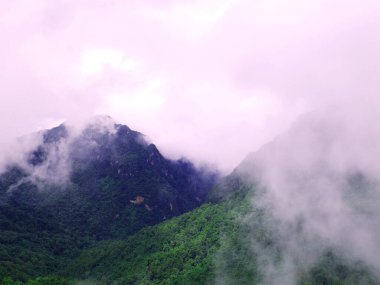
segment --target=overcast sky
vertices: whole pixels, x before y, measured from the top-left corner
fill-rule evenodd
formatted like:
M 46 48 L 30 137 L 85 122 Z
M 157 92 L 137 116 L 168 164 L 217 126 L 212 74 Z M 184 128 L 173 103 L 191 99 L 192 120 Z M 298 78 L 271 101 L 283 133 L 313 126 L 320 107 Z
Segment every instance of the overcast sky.
M 108 114 L 118 121 L 146 134 L 167 155 L 174 157 L 184 155 L 194 160 L 217 164 L 222 170 L 228 171 L 237 165 L 245 156 L 287 129 L 300 113 L 328 105 L 337 107 L 378 96 L 380 84 L 380 0 L 224 0 L 195 1 L 145 0 L 134 1 L 116 0 L 53 0 L 0 0 L 0 127 L 2 131 L 0 143 L 41 128 L 50 127 L 64 120 L 76 121 L 95 114 Z

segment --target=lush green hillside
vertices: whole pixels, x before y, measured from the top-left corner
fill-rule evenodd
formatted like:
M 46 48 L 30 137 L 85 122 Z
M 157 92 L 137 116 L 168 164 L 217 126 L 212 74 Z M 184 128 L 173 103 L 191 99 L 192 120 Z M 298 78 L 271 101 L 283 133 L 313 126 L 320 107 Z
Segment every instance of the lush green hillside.
M 281 243 L 266 225 L 265 210 L 253 207 L 249 202 L 255 190 L 238 179 L 235 175 L 231 175 L 213 192 L 225 191 L 226 185 L 234 185 L 238 187 L 229 194 L 230 199 L 211 204 L 207 204 L 197 209 L 156 226 L 147 228 L 124 240 L 106 242 L 86 250 L 68 266 L 63 275 L 94 284 L 216 284 L 241 285 L 265 284 L 263 265 L 259 263 L 273 260 L 280 265 L 283 258 Z M 305 271 L 299 272 L 294 282 L 301 285 L 332 285 L 355 284 L 370 285 L 380 284 L 374 277 L 363 263 L 348 260 L 340 252 L 333 249 L 327 248 L 320 258 Z M 247 223 L 241 218 L 250 216 L 251 221 Z
M 44 133 L 42 142 L 27 158 L 27 164 L 13 165 L 0 178 L 0 285 L 72 285 L 76 284 L 181 285 L 248 285 L 257 284 L 272 285 L 282 283 L 296 285 L 371 285 L 380 284 L 367 265 L 350 257 L 341 249 L 322 243 L 310 262 L 304 264 L 303 255 L 296 255 L 303 250 L 309 250 L 302 241 L 309 238 L 302 230 L 302 218 L 296 227 L 289 227 L 281 235 L 278 221 L 273 219 L 270 210 L 257 202 L 265 189 L 251 179 L 249 172 L 254 168 L 254 164 L 244 167 L 253 161 L 247 160 L 230 175 L 224 178 L 210 191 L 216 175 L 195 168 L 192 164 L 184 160 L 172 161 L 164 158 L 153 144 L 147 143 L 140 134 L 120 125 L 115 125 L 111 130 L 101 131 L 95 125 L 87 127 L 79 136 L 71 138 L 68 129 L 63 125 Z M 356 176 L 348 185 L 363 190 L 370 186 L 365 179 Z M 289 247 L 287 237 L 291 237 L 295 248 Z
M 82 251 L 80 255 L 53 271 L 56 276 L 35 278 L 26 282 L 26 284 L 132 284 L 217 284 L 240 285 L 263 284 L 263 274 L 260 270 L 260 253 L 252 245 L 259 244 L 274 256 L 267 256 L 268 260 L 273 259 L 281 260 L 281 250 L 275 238 L 266 227 L 264 221 L 265 211 L 252 207 L 249 202 L 252 197 L 252 189 L 232 175 L 214 191 L 225 191 L 224 186 L 233 184 L 241 186 L 230 193 L 230 199 L 213 203 L 208 203 L 195 210 L 154 226 L 145 228 L 133 235 L 122 240 L 102 241 Z M 338 252 L 328 251 L 307 271 L 301 272 L 298 278 L 297 284 L 304 285 L 380 284 L 376 281 L 363 264 L 347 262 Z M 255 228 L 251 223 L 247 223 L 240 218 L 248 216 L 255 221 Z M 6 278 L 2 284 L 18 284 Z
M 93 248 L 86 250 L 69 266 L 67 273 L 73 273 L 76 278 L 97 280 L 98 284 L 108 284 L 109 282 L 117 284 L 203 284 L 213 279 L 213 257 L 220 245 L 220 232 L 231 225 L 231 219 L 226 210 L 225 205 L 206 205 L 196 210 L 151 228 L 144 229 L 137 234 L 122 241 L 105 242 Z
M 55 272 L 85 248 L 101 240 L 116 238 L 124 238 L 135 233 L 146 226 L 157 224 L 201 205 L 204 201 L 216 178 L 216 174 L 195 168 L 191 163 L 185 160 L 172 161 L 163 157 L 155 146 L 147 142 L 142 134 L 131 130 L 125 126 L 111 123 L 111 127 L 97 124 L 89 124 L 81 133 L 73 135 L 68 127 L 64 125 L 41 133 L 41 143 L 21 163 L 9 165 L 8 170 L 0 176 L 0 276 L 8 276 L 24 281 L 32 277 L 49 274 Z
M 60 263 L 49 255 L 52 263 L 59 263 L 58 267 L 50 268 L 46 275 L 55 274 L 62 277 L 43 277 L 31 279 L 21 278 L 27 284 L 55 284 L 54 282 L 65 284 L 79 280 L 94 284 L 199 284 L 214 283 L 219 273 L 226 271 L 229 275 L 234 276 L 235 284 L 249 284 L 252 279 L 256 278 L 255 268 L 251 266 L 250 261 L 252 257 L 246 248 L 247 244 L 242 243 L 240 237 L 244 236 L 242 227 L 235 221 L 236 217 L 249 210 L 249 203 L 240 197 L 224 202 L 204 205 L 197 209 L 152 227 L 148 227 L 123 240 L 104 241 L 93 243 L 92 247 L 83 250 L 81 254 L 71 261 L 67 258 Z M 9 278 L 4 280 L 3 284 L 13 284 Z M 218 254 L 222 260 L 229 262 L 219 262 L 216 258 Z M 27 268 L 31 270 L 36 270 L 31 263 Z M 232 252 L 241 252 L 238 256 Z M 16 275 L 16 280 L 22 275 Z M 55 257 L 60 260 L 60 256 Z
M 83 281 L 90 284 L 214 284 L 221 272 L 231 278 L 231 284 L 248 284 L 257 279 L 256 269 L 252 262 L 254 258 L 249 250 L 249 245 L 244 228 L 235 219 L 250 209 L 246 199 L 235 199 L 227 202 L 212 204 L 206 204 L 195 210 L 155 226 L 146 228 L 124 240 L 104 241 L 91 248 L 85 250 L 63 270 L 59 271 L 60 275 Z
M 55 185 L 46 183 L 45 191 L 53 194 L 45 198 L 44 209 L 53 212 L 65 227 L 82 235 L 90 235 L 96 239 L 124 237 L 133 233 L 147 225 L 152 225 L 197 207 L 203 202 L 213 184 L 215 175 L 197 169 L 189 162 L 184 160 L 174 161 L 165 159 L 154 145 L 147 142 L 142 134 L 131 130 L 127 126 L 115 124 L 111 130 L 99 130 L 99 126 L 90 125 L 78 136 L 65 141 L 65 126 L 63 125 L 44 133 L 44 144 L 32 156 L 32 161 L 37 162 L 37 168 L 46 163 L 53 169 L 57 166 L 49 162 L 49 156 L 58 156 L 56 148 L 67 148 L 67 159 L 70 167 L 69 178 L 70 183 L 66 186 L 65 191 L 58 191 Z

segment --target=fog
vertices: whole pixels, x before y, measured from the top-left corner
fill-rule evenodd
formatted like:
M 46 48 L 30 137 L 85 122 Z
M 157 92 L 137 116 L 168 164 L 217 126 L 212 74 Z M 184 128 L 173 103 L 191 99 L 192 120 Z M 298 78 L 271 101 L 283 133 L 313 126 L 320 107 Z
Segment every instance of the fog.
M 83 120 L 67 121 L 51 129 L 31 133 L 18 138 L 11 143 L 3 144 L 4 155 L 0 163 L 0 173 L 17 168 L 27 175 L 6 191 L 11 191 L 24 182 L 28 181 L 36 185 L 39 189 L 43 189 L 45 185 L 54 185 L 64 188 L 71 183 L 70 178 L 72 171 L 72 164 L 74 159 L 90 159 L 92 153 L 99 145 L 93 138 L 89 138 L 87 133 L 104 134 L 112 135 L 116 133 L 117 124 L 108 116 L 96 116 Z M 145 142 L 143 136 L 141 142 Z
M 380 152 L 380 136 L 374 124 L 379 118 L 377 98 L 370 101 L 362 100 L 353 105 L 335 106 L 324 111 L 310 113 L 300 117 L 290 130 L 248 157 L 236 170 L 249 175 L 255 181 L 257 189 L 264 189 L 252 198 L 252 207 L 264 209 L 267 214 L 264 225 L 273 236 L 282 253 L 281 263 L 276 259 L 273 248 L 264 247 L 256 240 L 252 240 L 252 247 L 257 256 L 264 278 L 262 284 L 297 284 L 301 275 L 306 272 L 329 250 L 334 249 L 350 263 L 363 262 L 372 270 L 372 274 L 380 276 L 380 231 L 380 211 L 378 206 L 380 201 L 380 170 L 378 159 Z M 242 218 L 243 223 L 257 229 L 257 217 L 253 214 Z
M 149 136 L 165 154 L 173 158 L 186 156 L 193 160 L 214 164 L 227 173 L 235 167 L 245 156 L 287 129 L 300 114 L 337 102 L 344 105 L 349 97 L 361 98 L 376 95 L 379 75 L 379 34 L 379 1 L 299 1 L 295 0 L 217 1 L 53 1 L 37 0 L 25 2 L 20 0 L 10 1 L 1 1 L 0 32 L 3 44 L 0 49 L 0 126 L 2 130 L 1 143 L 7 142 L 33 131 L 53 126 L 64 120 L 81 120 L 95 114 L 106 114 Z
M 254 177 L 265 190 L 265 194 L 252 202 L 254 206 L 267 208 L 270 215 L 268 223 L 276 221 L 284 252 L 284 262 L 279 266 L 267 262 L 264 284 L 295 284 L 297 274 L 316 260 L 326 246 L 336 246 L 354 260 L 361 260 L 372 266 L 377 274 L 380 269 L 379 211 L 376 206 L 380 196 L 378 185 L 380 148 L 380 133 L 376 130 L 380 118 L 380 32 L 380 2 L 376 0 L 346 1 L 305 0 L 141 1 L 94 1 L 2 0 L 0 4 L 0 125 L 0 167 L 11 161 L 21 161 L 27 153 L 41 142 L 41 136 L 24 136 L 69 120 L 73 126 L 82 126 L 85 119 L 97 114 L 108 114 L 117 121 L 147 135 L 165 155 L 174 158 L 185 156 L 197 163 L 211 163 L 227 174 L 249 153 L 253 152 L 240 168 Z M 353 190 L 349 178 L 360 174 L 369 186 L 365 191 Z M 292 230 L 301 219 L 303 223 L 301 236 L 295 236 Z M 70 168 L 64 160 L 50 161 L 65 169 Z M 46 169 L 39 169 L 38 178 L 46 174 Z M 56 155 L 64 156 L 65 148 L 61 147 Z

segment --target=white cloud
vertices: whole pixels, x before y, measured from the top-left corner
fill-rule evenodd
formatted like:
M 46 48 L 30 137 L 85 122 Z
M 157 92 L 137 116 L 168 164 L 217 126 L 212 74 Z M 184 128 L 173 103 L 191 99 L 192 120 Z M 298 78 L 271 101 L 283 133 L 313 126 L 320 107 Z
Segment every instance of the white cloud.
M 124 94 L 121 89 L 119 93 L 113 94 L 109 94 L 106 99 L 106 109 L 109 113 L 114 114 L 118 116 L 125 116 L 125 119 L 129 117 L 134 117 L 132 118 L 140 117 L 144 118 L 151 117 L 155 114 L 155 112 L 162 108 L 165 102 L 165 98 L 163 94 L 165 91 L 165 81 L 159 78 L 155 78 L 147 81 L 144 85 L 142 89 L 136 90 L 132 92 L 127 90 L 124 91 Z
M 179 36 L 183 36 L 188 39 L 196 39 L 205 34 L 216 24 L 221 20 L 229 10 L 238 0 L 229 0 L 217 1 L 213 0 L 209 1 L 179 2 L 167 8 L 161 9 L 149 9 L 143 10 L 143 15 L 149 18 L 152 18 L 161 22 L 170 30 L 176 32 Z
M 135 70 L 137 64 L 132 60 L 128 58 L 120 51 L 112 49 L 91 49 L 87 50 L 83 53 L 81 71 L 83 75 L 87 76 L 96 75 L 102 73 L 105 69 L 110 68 L 122 71 L 129 72 Z
M 4 133 L 1 140 L 27 133 L 46 120 L 79 119 L 98 113 L 107 113 L 122 122 L 150 136 L 168 155 L 188 155 L 194 159 L 215 162 L 230 170 L 249 152 L 256 149 L 282 131 L 303 111 L 329 104 L 333 101 L 345 101 L 349 97 L 372 93 L 378 90 L 380 58 L 377 52 L 380 48 L 380 40 L 377 32 L 379 1 L 302 1 L 298 0 L 182 1 L 77 1 L 34 1 L 28 2 L 16 0 L 3 5 L 4 11 L 0 12 L 0 33 L 3 44 L 0 48 L 0 127 Z

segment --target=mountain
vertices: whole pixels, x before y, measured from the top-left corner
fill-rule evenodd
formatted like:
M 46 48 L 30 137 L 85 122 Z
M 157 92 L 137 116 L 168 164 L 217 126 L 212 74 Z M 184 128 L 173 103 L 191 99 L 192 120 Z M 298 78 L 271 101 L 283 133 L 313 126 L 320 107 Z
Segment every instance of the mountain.
M 246 195 L 251 205 L 250 212 L 239 216 L 238 220 L 241 226 L 247 229 L 251 251 L 256 260 L 262 280 L 260 284 L 380 284 L 379 273 L 379 244 L 380 213 L 379 208 L 380 188 L 376 156 L 380 144 L 375 140 L 376 136 L 361 133 L 352 127 L 359 122 L 348 120 L 352 125 L 347 125 L 346 118 L 335 118 L 323 116 L 319 113 L 311 113 L 301 117 L 288 131 L 280 135 L 257 151 L 248 155 L 235 169 L 232 174 L 221 181 L 211 194 L 213 201 L 227 201 Z
M 233 285 L 237 284 L 334 285 L 350 284 L 379 285 L 377 255 L 377 180 L 358 161 L 353 165 L 343 165 L 336 157 L 345 154 L 337 127 L 308 116 L 287 132 L 246 158 L 230 175 L 217 179 L 215 173 L 199 170 L 186 161 L 170 161 L 161 156 L 154 146 L 146 142 L 142 135 L 127 128 L 102 119 L 102 124 L 89 125 L 72 138 L 70 127 L 63 125 L 43 133 L 41 144 L 27 155 L 27 165 L 14 166 L 1 176 L 1 228 L 0 269 L 0 285 L 102 284 L 178 284 Z
M 79 255 L 55 273 L 62 277 L 45 277 L 28 281 L 33 284 L 72 284 L 79 282 L 86 284 L 165 284 L 169 285 L 180 284 L 225 284 L 234 285 L 267 284 L 263 270 L 266 263 L 274 258 L 281 265 L 281 243 L 266 224 L 265 211 L 251 207 L 250 200 L 257 189 L 247 181 L 241 180 L 239 186 L 230 190 L 236 193 L 223 201 L 205 204 L 194 210 L 154 226 L 146 228 L 123 240 L 103 241 L 83 250 Z M 329 284 L 379 284 L 365 265 L 359 262 L 355 263 L 330 248 L 307 270 L 301 273 L 296 284 L 310 285 Z M 226 185 L 236 185 L 236 175 L 229 175 L 216 187 L 215 192 Z M 241 217 L 250 217 L 255 226 L 241 221 Z M 63 283 L 46 283 L 50 280 Z M 265 249 L 265 255 L 260 251 Z
M 123 125 L 117 124 L 107 117 L 97 117 L 79 131 L 74 130 L 68 125 L 64 124 L 36 135 L 40 143 L 32 150 L 27 153 L 24 161 L 9 165 L 8 170 L 0 176 L 0 222 L 1 230 L 0 275 L 7 275 L 24 280 L 35 275 L 46 274 L 59 268 L 80 249 L 100 240 L 115 238 L 124 238 L 147 226 L 156 224 L 200 206 L 205 200 L 217 176 L 216 172 L 196 168 L 192 163 L 184 159 L 175 161 L 164 158 L 154 144 L 149 143 L 143 135 Z

